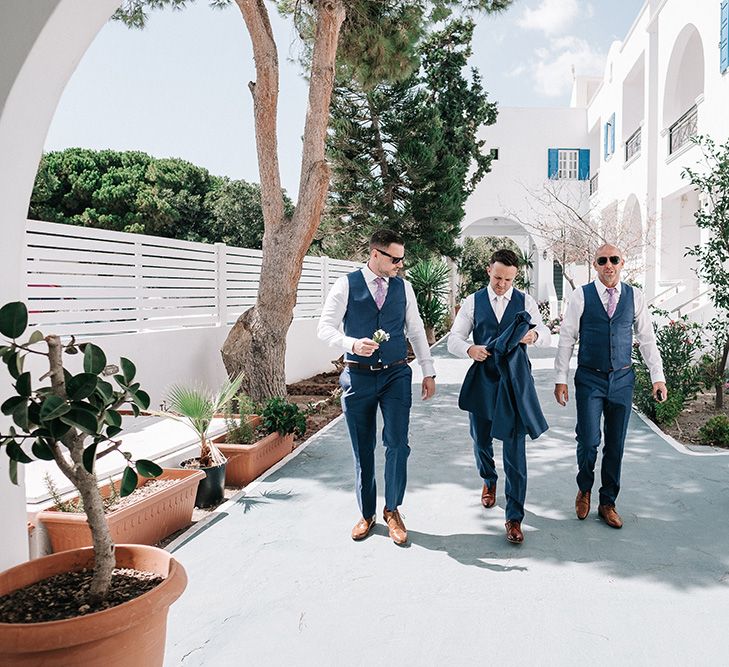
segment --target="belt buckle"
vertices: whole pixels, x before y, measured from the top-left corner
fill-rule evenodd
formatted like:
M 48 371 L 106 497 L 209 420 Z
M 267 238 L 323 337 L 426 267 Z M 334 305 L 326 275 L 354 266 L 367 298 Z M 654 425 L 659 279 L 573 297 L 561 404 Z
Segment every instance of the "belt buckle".
M 380 363 L 379 365 L 372 365 L 370 366 L 370 370 L 374 372 L 383 370 L 388 368 L 388 365 L 384 365 Z

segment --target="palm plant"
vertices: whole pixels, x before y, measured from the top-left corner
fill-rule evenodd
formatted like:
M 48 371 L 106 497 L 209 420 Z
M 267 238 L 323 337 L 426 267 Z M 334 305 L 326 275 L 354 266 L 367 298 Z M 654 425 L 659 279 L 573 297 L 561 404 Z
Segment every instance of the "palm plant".
M 449 268 L 446 263 L 439 259 L 428 259 L 420 261 L 408 270 L 408 276 L 416 296 L 419 311 L 424 323 L 429 343 L 435 342 L 434 330 L 444 319 L 447 313 L 445 302 L 448 292 Z
M 226 381 L 217 393 L 213 393 L 207 389 L 200 386 L 191 386 L 173 385 L 167 393 L 166 400 L 169 410 L 157 414 L 175 419 L 184 423 L 194 430 L 200 440 L 199 466 L 205 468 L 220 465 L 226 461 L 225 457 L 210 439 L 206 436 L 211 422 L 215 415 L 223 410 L 239 391 L 243 377 L 242 373 L 234 378 Z

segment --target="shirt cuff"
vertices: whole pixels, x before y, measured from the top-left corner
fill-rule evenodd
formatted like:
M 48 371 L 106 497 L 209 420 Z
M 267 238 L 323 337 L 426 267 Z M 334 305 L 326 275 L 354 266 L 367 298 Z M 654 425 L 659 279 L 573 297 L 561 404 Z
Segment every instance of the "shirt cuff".
M 661 382 L 665 383 L 665 377 L 663 373 L 661 372 L 654 373 L 656 374 L 651 373 L 651 381 L 652 383 Z
M 355 338 L 345 336 L 342 343 L 343 348 L 345 352 L 350 353 L 354 353 L 353 346 L 357 339 Z
M 555 378 L 555 384 L 567 384 L 567 374 L 558 373 Z
M 433 361 L 425 361 L 420 364 L 421 370 L 424 378 L 429 377 L 435 376 L 435 369 Z

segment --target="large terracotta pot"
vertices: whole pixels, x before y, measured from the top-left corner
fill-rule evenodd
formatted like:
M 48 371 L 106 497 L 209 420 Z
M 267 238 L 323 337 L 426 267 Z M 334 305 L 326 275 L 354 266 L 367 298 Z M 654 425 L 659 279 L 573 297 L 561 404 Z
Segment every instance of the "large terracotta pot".
M 204 471 L 198 470 L 165 469 L 159 479 L 175 479 L 180 481 L 174 485 L 143 498 L 129 506 L 106 515 L 112 539 L 115 543 L 142 544 L 154 545 L 169 535 L 191 524 L 195 497 L 199 482 L 205 477 Z M 72 513 L 55 510 L 46 510 L 38 513 L 37 517 L 43 524 L 48 533 L 53 553 L 92 545 L 91 533 L 84 513 Z M 108 483 L 99 490 L 106 498 L 111 491 Z M 146 482 L 146 478 L 139 478 L 139 484 Z
M 226 476 L 226 484 L 233 486 L 245 486 L 286 456 L 293 451 L 294 437 L 293 433 L 282 437 L 279 433 L 274 433 L 253 444 L 235 444 L 225 443 L 225 436 L 221 436 L 214 441 L 220 450 L 228 460 Z
M 154 547 L 137 545 L 116 545 L 117 566 L 154 572 L 166 577 L 164 582 L 152 590 L 130 601 L 106 610 L 67 620 L 22 624 L 0 623 L 0 666 L 11 667 L 71 666 L 77 667 L 154 667 L 163 665 L 168 607 L 183 593 L 188 579 L 183 568 L 168 552 Z M 55 554 L 27 562 L 0 573 L 0 596 L 60 573 L 79 570 L 93 566 L 93 551 L 90 547 Z

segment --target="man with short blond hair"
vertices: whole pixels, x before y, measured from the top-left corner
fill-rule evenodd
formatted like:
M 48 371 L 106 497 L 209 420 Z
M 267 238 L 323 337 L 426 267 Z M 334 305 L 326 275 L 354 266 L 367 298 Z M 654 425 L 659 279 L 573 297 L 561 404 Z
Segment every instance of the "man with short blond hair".
M 589 514 L 597 453 L 601 440 L 600 423 L 603 418 L 604 439 L 599 496 L 598 515 L 611 527 L 620 529 L 624 523 L 614 507 L 619 492 L 624 444 L 631 412 L 635 376 L 632 366 L 632 352 L 634 335 L 653 382 L 653 396 L 660 402 L 666 401 L 667 393 L 661 360 L 645 298 L 641 290 L 619 281 L 624 259 L 619 247 L 605 243 L 597 249 L 593 263 L 598 279 L 572 292 L 560 330 L 560 338 L 555 363 L 556 374 L 554 395 L 560 405 L 565 406 L 569 397 L 567 382 L 569 363 L 575 345 L 579 338 L 578 366 L 574 377 L 577 414 L 576 432 L 578 473 L 577 478 L 578 491 L 575 503 L 576 516 L 583 521 Z

